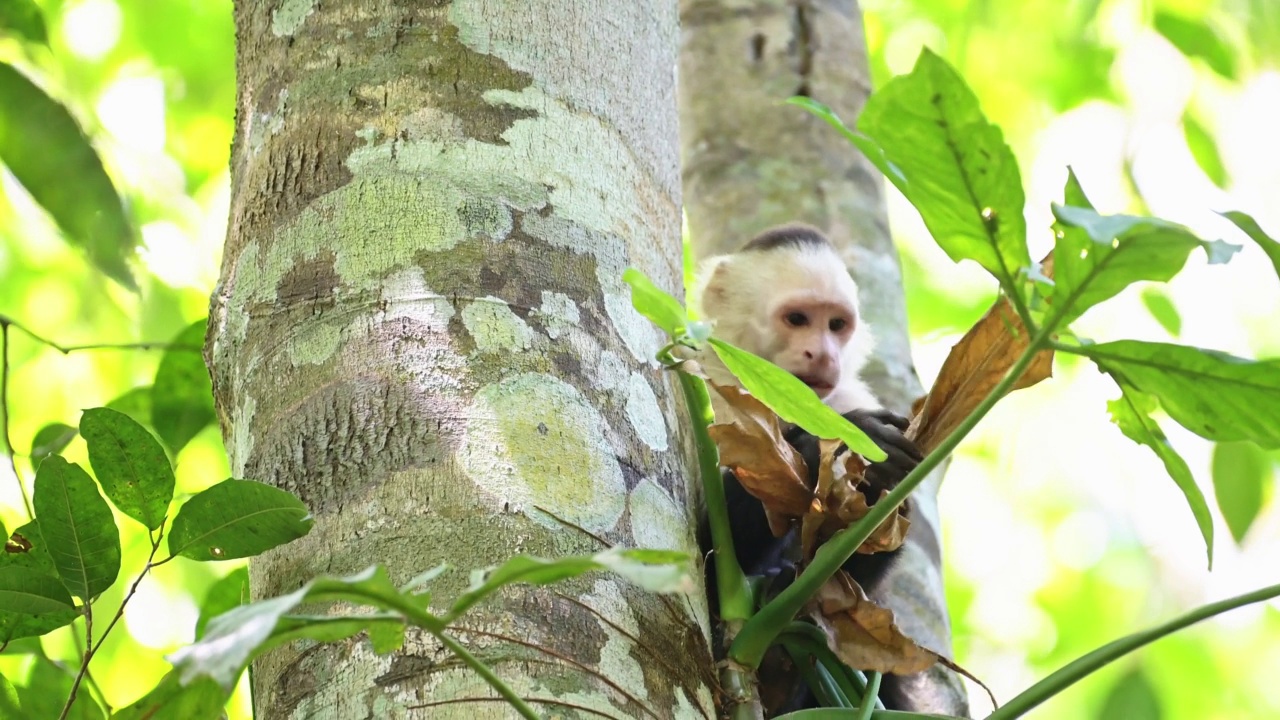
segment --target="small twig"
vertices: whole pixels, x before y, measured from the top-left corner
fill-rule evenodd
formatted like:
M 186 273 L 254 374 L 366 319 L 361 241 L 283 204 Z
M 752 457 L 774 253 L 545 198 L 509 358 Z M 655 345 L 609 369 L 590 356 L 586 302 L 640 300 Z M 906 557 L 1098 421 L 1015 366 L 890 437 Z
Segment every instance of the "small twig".
M 89 688 L 96 694 L 100 703 L 108 716 L 111 714 L 111 707 L 104 692 L 92 674 L 90 670 L 86 669 L 85 678 Z M 72 638 L 76 651 L 77 656 L 82 657 L 86 648 L 82 643 L 79 635 L 72 633 Z
M 84 652 L 81 664 L 74 680 L 70 693 L 59 720 L 65 720 L 75 699 L 82 680 L 88 675 L 90 663 L 112 630 L 123 615 L 126 606 L 136 592 L 141 582 L 155 565 L 153 561 L 164 535 L 164 524 L 167 519 L 160 524 L 158 535 L 150 536 L 151 542 L 151 550 L 146 564 L 127 592 L 114 616 L 95 644 L 92 637 L 92 606 L 86 603 L 85 608 L 86 625 L 85 642 L 88 649 Z M 92 678 L 89 683 L 93 684 Z
M 126 351 L 130 350 L 141 351 L 164 350 L 172 349 L 193 352 L 202 352 L 202 348 L 198 346 L 165 342 L 103 343 L 99 343 L 76 345 L 65 345 L 58 343 L 35 332 L 8 316 L 0 315 L 0 326 L 5 327 L 11 326 L 19 330 L 38 343 L 58 351 L 65 355 L 75 352 L 84 351 Z
M 647 714 L 659 720 L 659 716 L 640 700 L 621 686 L 608 678 L 598 670 L 584 664 L 568 656 L 541 645 L 507 635 L 455 625 L 451 628 L 456 632 L 461 632 L 511 643 L 549 656 L 574 667 L 588 675 L 595 677 L 641 709 Z
M 11 472 L 18 485 L 29 520 L 34 518 L 34 512 L 31 500 L 19 475 L 14 458 L 15 452 L 9 432 L 8 391 L 10 342 L 9 329 L 13 323 L 4 316 L 0 315 L 0 435 L 3 439 L 5 447 L 5 456 Z
M 554 706 L 578 711 L 613 720 L 623 720 L 618 717 L 592 708 L 551 698 L 531 698 L 524 698 L 525 702 Z M 495 702 L 506 702 L 506 699 L 499 697 L 464 697 L 430 702 L 406 707 L 406 709 L 422 709 L 453 704 Z

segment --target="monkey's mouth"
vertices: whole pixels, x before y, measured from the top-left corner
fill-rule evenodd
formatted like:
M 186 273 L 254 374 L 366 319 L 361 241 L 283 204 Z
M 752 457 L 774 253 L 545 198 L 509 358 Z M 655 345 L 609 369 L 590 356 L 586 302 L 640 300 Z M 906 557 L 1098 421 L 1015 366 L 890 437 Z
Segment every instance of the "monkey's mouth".
M 818 396 L 822 397 L 831 392 L 835 388 L 829 381 L 815 376 L 797 375 L 798 379 L 815 391 Z

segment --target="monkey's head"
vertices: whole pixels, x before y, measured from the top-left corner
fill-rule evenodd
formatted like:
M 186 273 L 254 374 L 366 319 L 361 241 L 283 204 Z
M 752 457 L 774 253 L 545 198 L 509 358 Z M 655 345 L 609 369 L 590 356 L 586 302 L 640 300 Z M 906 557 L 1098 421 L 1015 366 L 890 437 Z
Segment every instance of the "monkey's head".
M 770 361 L 801 379 L 825 400 L 845 381 L 857 381 L 855 376 L 869 353 L 869 334 L 859 327 L 858 289 L 831 243 L 816 229 L 801 225 L 788 225 L 772 229 L 751 240 L 737 253 L 709 259 L 701 270 L 694 303 L 703 319 L 714 322 L 716 335 Z

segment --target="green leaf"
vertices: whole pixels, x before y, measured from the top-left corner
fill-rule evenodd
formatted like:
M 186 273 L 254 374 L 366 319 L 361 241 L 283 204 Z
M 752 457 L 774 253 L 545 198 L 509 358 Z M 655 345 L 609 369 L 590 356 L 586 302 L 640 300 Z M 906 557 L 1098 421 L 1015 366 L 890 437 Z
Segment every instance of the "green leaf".
M 1181 320 L 1180 313 L 1170 297 L 1164 292 L 1155 287 L 1147 287 L 1142 291 L 1141 298 L 1145 307 L 1155 320 L 1171 335 L 1176 337 L 1180 334 L 1181 326 Z
M 905 180 L 896 166 L 889 161 L 880 145 L 867 136 L 849 128 L 830 107 L 807 96 L 794 96 L 787 99 L 785 103 L 802 108 L 824 121 L 836 130 L 887 176 L 894 175 L 891 179 L 899 188 Z
M 1150 343 L 1125 340 L 1076 348 L 1071 351 L 1090 357 L 1102 370 L 1122 378 L 1141 391 L 1155 396 L 1165 411 L 1181 425 L 1201 436 L 1219 442 L 1248 440 L 1268 449 L 1280 448 L 1280 360 L 1255 361 L 1216 351 L 1165 343 Z
M 1170 476 L 1182 491 L 1205 541 L 1209 568 L 1212 569 L 1213 525 L 1207 503 L 1185 462 L 1169 443 L 1160 426 L 1150 417 L 1156 407 L 1155 399 L 1134 389 L 1121 380 L 1116 378 L 1122 392 L 1122 397 L 1107 404 L 1113 421 L 1127 437 L 1139 444 L 1149 447 L 1161 460 Z
M 38 594 L 43 586 L 51 598 L 61 603 L 60 609 L 37 614 L 30 614 L 11 606 L 11 600 L 0 600 L 0 644 L 8 643 L 6 651 L 12 651 L 19 646 L 12 641 L 24 638 L 35 638 L 72 623 L 79 615 L 65 587 L 57 578 L 52 559 L 44 546 L 44 541 L 36 521 L 32 521 L 12 532 L 6 547 L 6 552 L 0 553 L 0 574 L 9 573 L 11 569 L 17 571 L 9 575 L 8 585 L 13 587 L 12 591 L 21 593 L 34 589 L 25 584 L 34 576 L 34 588 Z M 56 590 L 39 578 L 50 578 L 57 586 Z M 32 651 L 42 653 L 37 643 Z
M 39 527 L 58 575 L 72 594 L 90 602 L 114 583 L 118 576 L 121 562 L 121 549 L 119 533 L 109 506 L 88 474 L 76 464 L 69 463 L 60 456 L 52 455 L 45 458 L 39 466 L 34 484 L 33 505 L 40 522 Z
M 157 530 L 164 521 L 175 487 L 175 477 L 166 453 L 154 436 L 126 414 L 106 408 L 84 410 L 80 424 L 80 431 L 86 442 L 91 466 L 106 495 L 122 513 L 140 522 L 150 530 Z
M 166 349 L 158 367 L 151 392 L 152 424 L 170 449 L 176 454 L 197 434 L 216 419 L 213 405 L 211 380 L 200 351 L 192 350 L 203 346 L 207 320 L 203 319 L 186 328 L 173 339 L 171 348 Z
M 39 204 L 45 208 L 66 234 L 69 241 L 85 250 L 93 263 L 105 274 L 131 290 L 138 290 L 127 263 L 134 251 L 135 239 L 121 201 L 97 154 L 66 109 L 9 64 L 0 63 L 0 159 Z
M 1237 71 L 1235 54 L 1230 45 L 1211 27 L 1205 22 L 1184 17 L 1166 10 L 1156 10 L 1153 24 L 1156 31 L 1163 36 L 1186 57 L 1202 59 L 1215 73 L 1229 79 L 1236 79 Z
M 1180 226 L 1157 219 L 1121 215 L 1103 216 L 1091 209 L 1055 205 L 1053 210 L 1062 231 L 1054 249 L 1054 280 L 1053 307 L 1060 315 L 1062 324 L 1068 324 L 1093 306 L 1114 296 L 1129 285 L 1139 281 L 1168 281 L 1182 269 L 1191 251 L 1203 246 L 1211 259 L 1215 258 L 1211 245 Z M 1074 228 L 1084 232 L 1070 232 L 1066 228 Z
M 748 352 L 716 338 L 709 341 L 723 363 L 738 379 L 749 393 L 767 405 L 784 421 L 796 424 L 817 437 L 841 440 L 851 449 L 873 462 L 881 462 L 888 456 L 857 427 L 823 403 L 811 389 L 792 374 Z
M 641 271 L 628 267 L 624 272 L 623 279 L 632 289 L 631 295 L 633 307 L 642 315 L 673 337 L 680 335 L 689 322 L 685 310 L 674 297 L 657 287 Z
M 1160 696 L 1145 673 L 1139 668 L 1135 668 L 1121 677 L 1117 683 L 1112 687 L 1103 704 L 1098 720 L 1160 720 L 1164 717 Z
M 21 710 L 17 691 L 7 678 L 0 674 L 0 717 L 7 718 L 22 718 L 27 715 Z
M 360 573 L 344 578 L 316 578 L 292 593 L 236 607 L 210 620 L 203 638 L 169 656 L 185 684 L 199 677 L 208 677 L 230 691 L 239 675 L 255 655 L 273 646 L 275 642 L 304 637 L 319 641 L 331 641 L 367 630 L 371 623 L 384 623 L 392 621 L 385 617 L 350 617 L 286 618 L 287 614 L 303 603 L 337 600 L 388 608 L 406 600 L 390 582 L 383 567 L 371 567 Z
M 201 492 L 183 504 L 172 524 L 168 537 L 170 555 L 179 555 L 198 561 L 225 560 L 253 556 L 306 535 L 312 527 L 313 519 L 304 504 L 290 493 L 256 481 L 228 479 Z
M 1270 237 L 1250 215 L 1237 211 L 1231 211 L 1221 214 L 1233 223 L 1260 247 L 1270 260 L 1278 276 L 1280 276 L 1280 243 Z
M 74 681 L 73 671 L 48 659 L 41 659 L 34 664 L 25 687 L 18 687 L 19 700 L 28 719 L 39 720 L 59 718 Z M 105 715 L 82 682 L 72 707 L 66 716 L 67 720 L 103 720 Z
M 198 678 L 186 684 L 180 680 L 178 671 L 169 672 L 154 689 L 135 702 L 115 712 L 111 720 L 219 720 L 223 715 L 223 709 L 232 691 L 224 688 L 211 678 Z
M 1210 131 L 1189 111 L 1183 114 L 1182 123 L 1186 144 L 1196 163 L 1209 179 L 1218 187 L 1225 188 L 1229 180 L 1227 171 L 1216 140 Z
M 1260 511 L 1264 501 L 1266 486 L 1272 477 L 1272 463 L 1268 455 L 1252 443 L 1242 442 L 1218 443 L 1214 448 L 1211 467 L 1216 500 L 1233 537 L 1237 544 L 1241 543 Z
M 73 600 L 59 579 L 34 569 L 17 566 L 0 567 L 0 607 L 7 613 L 38 615 L 74 609 Z
M 918 210 L 935 240 L 953 260 L 973 259 L 994 275 L 1005 289 L 1014 290 L 1019 272 L 1030 265 L 1023 212 L 1025 199 L 1016 160 L 998 128 L 988 122 L 981 112 L 976 96 L 945 61 L 925 48 L 911 74 L 895 77 L 869 98 L 856 127 L 880 148 L 880 153 L 867 152 L 867 156 Z
M 379 655 L 386 655 L 401 649 L 404 643 L 406 627 L 404 623 L 384 622 L 386 623 L 374 623 L 368 627 L 367 634 L 374 652 Z
M 61 423 L 52 423 L 45 426 L 38 431 L 32 441 L 32 445 L 29 457 L 33 463 L 37 463 L 42 458 L 48 455 L 59 453 L 76 437 L 77 429 Z
M 209 588 L 201 605 L 195 633 L 197 639 L 202 637 L 209 621 L 217 616 L 249 602 L 250 596 L 248 569 L 243 566 L 232 571 L 227 575 L 221 578 Z
M 3 0 L 0 4 L 0 34 L 11 33 L 29 42 L 44 44 L 48 43 L 47 30 L 43 16 L 39 8 L 33 0 Z
M 105 407 L 125 414 L 143 426 L 152 426 L 151 386 L 141 386 L 133 388 L 107 403 Z
M 522 555 L 513 557 L 501 565 L 473 572 L 469 589 L 457 599 L 449 612 L 447 621 L 451 622 L 482 600 L 506 585 L 517 583 L 545 585 L 594 571 L 611 571 L 651 592 L 674 592 L 688 589 L 690 581 L 688 555 L 674 551 L 612 548 L 592 556 L 570 556 L 554 559 L 545 559 Z

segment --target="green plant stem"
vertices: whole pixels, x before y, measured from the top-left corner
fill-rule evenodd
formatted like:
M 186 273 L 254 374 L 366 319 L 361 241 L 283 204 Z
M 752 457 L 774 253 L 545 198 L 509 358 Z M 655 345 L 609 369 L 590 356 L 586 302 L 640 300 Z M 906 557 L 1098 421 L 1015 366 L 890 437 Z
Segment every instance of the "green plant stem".
M 822 630 L 807 622 L 793 621 L 779 637 L 779 642 L 790 644 L 813 656 L 818 663 L 826 667 L 846 697 L 853 701 L 859 701 L 866 694 L 867 682 L 862 673 L 849 667 L 838 658 L 828 645 L 828 638 Z M 874 700 L 876 709 L 884 709 L 877 696 Z
M 737 559 L 729 521 L 726 497 L 717 449 L 708 432 L 708 427 L 714 419 L 707 387 L 702 379 L 685 372 L 676 370 L 693 422 L 693 430 L 714 552 L 720 619 L 727 623 L 746 620 L 752 613 L 752 593 Z
M 858 709 L 858 715 L 856 720 L 870 720 L 872 713 L 875 708 L 874 698 L 878 697 L 882 676 L 880 672 L 872 672 L 868 678 L 868 686 L 866 694 L 862 697 L 862 702 Z
M 746 622 L 732 643 L 728 654 L 730 659 L 746 667 L 757 668 L 767 649 L 804 605 L 874 531 L 958 445 L 1003 396 L 1011 390 L 1050 338 L 1054 325 L 1048 324 L 1031 340 L 1027 348 L 1001 380 L 969 415 L 921 461 L 893 491 L 876 503 L 862 519 L 836 534 L 818 548 L 813 559 L 795 581 Z
M 19 488 L 28 519 L 34 519 L 34 512 L 30 497 L 18 472 L 14 458 L 15 454 L 9 431 L 8 395 L 10 344 L 10 326 L 14 324 L 3 316 L 0 316 L 0 436 L 5 446 L 5 456 L 12 475 Z
M 833 674 L 820 663 L 810 662 L 817 659 L 808 653 L 801 643 L 792 641 L 784 637 L 780 641 L 808 686 L 819 701 L 826 707 L 845 708 L 854 707 L 853 702 L 840 686 Z
M 411 623 L 428 631 L 467 666 L 479 675 L 496 692 L 512 706 L 520 715 L 528 720 L 543 720 L 537 712 L 488 666 L 447 633 L 447 625 L 432 614 L 415 606 L 405 598 L 390 598 L 374 594 L 356 593 L 366 595 L 372 604 L 386 606 L 400 613 Z
M 1200 607 L 1157 627 L 1118 639 L 1073 661 L 1027 689 L 993 712 L 985 720 L 1009 720 L 1020 717 L 1059 692 L 1111 662 L 1152 642 L 1200 621 L 1234 609 L 1280 596 L 1280 584 L 1267 587 Z

